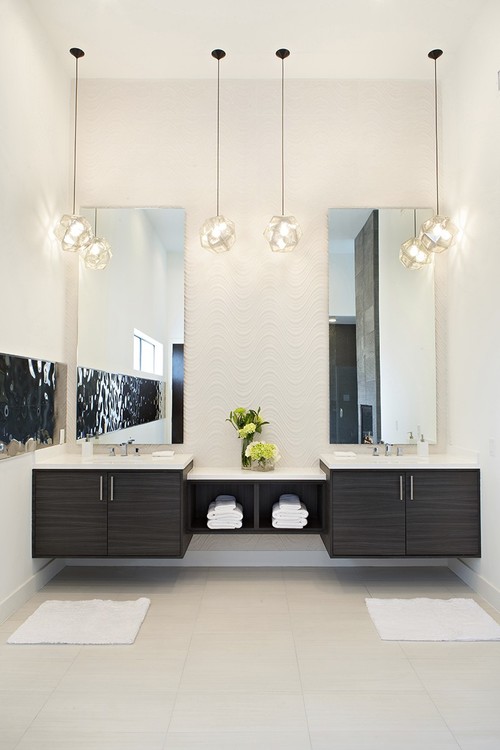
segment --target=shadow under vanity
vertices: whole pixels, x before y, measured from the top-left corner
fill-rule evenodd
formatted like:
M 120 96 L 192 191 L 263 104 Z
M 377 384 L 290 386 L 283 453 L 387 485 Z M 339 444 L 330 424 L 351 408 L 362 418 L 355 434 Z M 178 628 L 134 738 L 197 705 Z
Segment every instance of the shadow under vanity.
M 39 461 L 33 472 L 33 557 L 101 557 L 183 558 L 193 534 L 281 534 L 320 534 L 329 557 L 480 557 L 480 502 L 479 469 L 473 464 L 448 456 L 434 456 L 420 461 L 415 456 L 396 457 L 391 461 L 366 455 L 343 461 L 329 455 L 321 456 L 318 469 L 282 468 L 265 474 L 237 469 L 193 468 L 193 456 L 180 454 L 170 459 L 156 459 L 145 456 L 124 461 L 100 455 L 86 461 L 78 456 L 65 455 L 57 459 Z M 207 528 L 207 507 L 220 494 L 232 494 L 243 507 L 244 521 L 239 530 L 213 530 Z M 272 525 L 272 506 L 284 492 L 298 494 L 310 514 L 304 529 L 275 529 Z

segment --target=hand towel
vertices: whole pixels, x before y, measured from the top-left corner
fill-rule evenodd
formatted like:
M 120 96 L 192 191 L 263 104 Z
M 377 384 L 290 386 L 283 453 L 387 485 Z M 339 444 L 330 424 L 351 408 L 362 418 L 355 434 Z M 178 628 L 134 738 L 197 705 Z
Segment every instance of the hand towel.
M 237 529 L 242 527 L 242 520 L 238 521 L 236 520 L 232 521 L 228 521 L 220 519 L 210 519 L 207 523 L 207 527 L 211 529 Z
M 212 502 L 209 506 L 207 513 L 207 518 L 212 519 L 218 518 L 225 519 L 230 519 L 241 520 L 243 517 L 243 509 L 241 504 L 237 503 L 235 508 L 225 507 L 227 506 L 218 507 L 216 503 Z
M 299 508 L 295 508 L 294 506 L 286 506 L 281 507 L 279 503 L 274 503 L 272 510 L 272 514 L 273 518 L 288 517 L 297 518 L 297 517 L 301 518 L 308 517 L 309 513 L 305 505 L 301 502 Z
M 300 499 L 298 495 L 290 493 L 285 493 L 280 496 L 278 503 L 279 502 L 280 507 L 292 507 L 300 509 Z
M 302 519 L 292 520 L 273 519 L 272 524 L 274 528 L 279 528 L 283 529 L 290 528 L 290 529 L 297 528 L 304 528 L 307 524 L 307 519 Z
M 222 506 L 236 508 L 236 499 L 234 495 L 221 494 L 216 497 L 214 502 L 215 502 L 217 506 Z

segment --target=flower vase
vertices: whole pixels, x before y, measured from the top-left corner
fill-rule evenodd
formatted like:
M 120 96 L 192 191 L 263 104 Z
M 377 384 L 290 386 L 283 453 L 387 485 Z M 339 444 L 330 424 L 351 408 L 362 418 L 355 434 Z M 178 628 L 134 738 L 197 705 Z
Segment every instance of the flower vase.
M 255 471 L 270 471 L 275 469 L 275 463 L 274 459 L 260 459 L 251 462 L 251 469 Z
M 245 438 L 241 438 L 242 443 L 241 452 L 241 468 L 245 470 L 250 470 L 252 461 L 250 457 L 246 455 L 246 450 L 248 446 L 252 441 L 252 437 L 247 437 Z

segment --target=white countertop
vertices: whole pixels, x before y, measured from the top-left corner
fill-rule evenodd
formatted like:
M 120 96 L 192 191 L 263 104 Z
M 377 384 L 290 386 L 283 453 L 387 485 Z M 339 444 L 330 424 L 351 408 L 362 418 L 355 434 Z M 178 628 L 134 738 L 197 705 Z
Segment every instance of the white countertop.
M 121 456 L 110 456 L 106 454 L 96 454 L 89 458 L 85 458 L 78 454 L 65 453 L 45 458 L 37 455 L 35 461 L 34 468 L 39 469 L 100 469 L 113 471 L 122 469 L 133 470 L 184 470 L 194 458 L 189 454 L 175 454 L 171 457 L 153 457 L 149 454 L 131 455 L 125 457 Z
M 393 455 L 388 457 L 382 456 L 373 456 L 367 453 L 358 454 L 354 457 L 338 457 L 333 454 L 322 454 L 319 459 L 331 470 L 359 469 L 470 469 L 479 468 L 476 457 L 459 455 L 441 454 L 431 454 L 423 459 L 415 454 L 411 454 L 400 456 Z
M 194 481 L 203 480 L 220 480 L 253 481 L 266 480 L 284 481 L 293 480 L 324 481 L 326 477 L 325 473 L 318 466 L 317 468 L 311 467 L 306 468 L 302 467 L 275 467 L 274 470 L 265 472 L 250 470 L 243 470 L 239 467 L 196 467 L 191 470 L 188 475 L 188 480 Z

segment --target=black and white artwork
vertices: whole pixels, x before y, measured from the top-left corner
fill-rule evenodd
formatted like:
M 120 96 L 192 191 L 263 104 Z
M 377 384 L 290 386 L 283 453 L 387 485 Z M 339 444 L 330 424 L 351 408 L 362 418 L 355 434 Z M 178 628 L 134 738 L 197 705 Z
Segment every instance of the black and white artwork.
M 13 455 L 25 449 L 29 441 L 33 448 L 39 445 L 51 445 L 54 441 L 56 414 L 55 398 L 56 394 L 56 363 L 48 361 L 5 354 L 0 354 L 0 453 Z
M 155 421 L 164 417 L 164 382 L 127 375 L 107 372 L 90 368 L 77 367 L 77 438 L 82 438 L 87 435 L 94 436 Z

